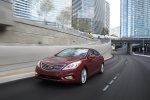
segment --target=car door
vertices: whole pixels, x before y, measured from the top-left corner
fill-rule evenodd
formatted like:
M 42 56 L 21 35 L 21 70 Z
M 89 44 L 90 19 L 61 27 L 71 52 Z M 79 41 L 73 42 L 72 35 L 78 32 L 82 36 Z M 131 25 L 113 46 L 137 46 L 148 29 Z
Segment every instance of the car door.
M 96 69 L 97 69 L 97 59 L 96 54 L 95 56 L 94 53 L 92 49 L 90 49 L 88 53 L 88 59 L 87 63 L 88 71 L 89 75 L 90 75 L 94 74 Z M 91 56 L 94 55 L 93 58 L 92 56 L 90 59 L 90 55 Z
M 97 51 L 93 49 L 93 52 L 95 56 L 96 54 L 96 58 L 95 58 L 97 62 L 96 63 L 95 67 L 95 71 L 99 71 L 100 67 L 103 62 L 103 58 L 98 51 Z

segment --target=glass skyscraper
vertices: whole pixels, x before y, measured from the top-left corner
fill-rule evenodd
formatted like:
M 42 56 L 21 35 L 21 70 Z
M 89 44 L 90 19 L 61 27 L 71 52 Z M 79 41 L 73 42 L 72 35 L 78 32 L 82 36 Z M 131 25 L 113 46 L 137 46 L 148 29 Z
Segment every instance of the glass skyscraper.
M 124 38 L 150 38 L 150 0 L 121 0 L 121 37 Z
M 109 31 L 110 29 L 110 6 L 108 2 L 109 1 L 106 1 L 106 5 L 105 16 L 105 26 Z
M 106 5 L 105 4 L 106 0 L 95 0 L 94 7 L 95 5 L 94 12 L 94 33 L 97 34 L 102 34 L 103 29 L 105 26 L 105 10 L 106 6 L 105 8 Z
M 35 21 L 35 22 L 42 23 L 53 26 L 53 27 L 68 28 L 79 30 L 83 32 L 88 32 L 96 34 L 102 34 L 103 30 L 106 26 L 105 27 L 106 15 L 106 0 L 50 0 L 50 2 L 53 4 L 54 8 L 49 11 L 48 10 L 45 14 L 45 11 L 41 11 L 41 8 L 43 4 L 46 6 L 46 4 L 48 1 L 49 0 L 13 0 L 13 5 L 14 15 L 17 17 Z M 47 6 L 49 6 L 48 4 Z M 71 17 L 68 17 L 69 16 Z
M 61 12 L 65 10 L 66 8 L 71 6 L 72 0 L 50 0 L 53 6 L 53 9 L 51 11 L 47 12 L 46 16 L 42 16 L 42 14 L 41 14 L 42 12 L 39 12 L 40 8 L 40 6 L 45 2 L 46 4 L 48 0 L 13 0 L 13 7 L 14 15 L 17 17 L 25 19 L 32 20 L 39 22 L 41 22 L 45 20 L 48 22 L 49 22 L 50 25 L 55 26 L 56 26 L 58 22 L 60 24 L 57 20 L 57 16 L 60 16 Z
M 101 34 L 102 31 L 105 25 L 105 0 L 72 0 L 72 27 L 76 28 L 74 29 L 79 29 L 81 31 L 87 32 L 91 32 L 95 34 Z
M 33 5 L 32 0 L 13 0 L 13 7 L 14 15 L 21 18 L 28 19 L 32 19 L 32 9 L 31 11 L 32 7 L 32 3 Z

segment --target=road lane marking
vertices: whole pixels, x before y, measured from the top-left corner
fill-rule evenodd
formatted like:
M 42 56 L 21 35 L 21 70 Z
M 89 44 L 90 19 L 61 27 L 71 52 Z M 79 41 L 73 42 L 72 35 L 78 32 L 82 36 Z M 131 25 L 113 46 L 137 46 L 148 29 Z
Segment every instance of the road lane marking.
M 108 85 L 102 90 L 105 91 L 109 88 L 109 85 Z
M 114 81 L 113 79 L 109 84 L 111 85 Z
M 110 81 L 109 85 L 108 85 L 103 89 L 104 93 L 115 81 L 119 76 L 120 74 L 119 73 L 113 78 L 114 79 Z
M 117 75 L 116 77 L 115 75 L 114 80 L 117 79 Z

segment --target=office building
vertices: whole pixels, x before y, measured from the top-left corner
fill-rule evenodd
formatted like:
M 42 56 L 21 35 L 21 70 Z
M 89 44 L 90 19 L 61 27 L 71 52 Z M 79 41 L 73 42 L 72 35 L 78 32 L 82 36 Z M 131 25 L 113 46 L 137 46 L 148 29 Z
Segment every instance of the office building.
M 110 6 L 108 2 L 109 1 L 106 1 L 106 5 L 105 16 L 105 27 L 108 31 L 108 35 L 109 34 L 110 28 Z
M 150 0 L 121 0 L 121 37 L 124 38 L 150 38 Z
M 79 12 L 82 8 L 82 1 L 80 0 L 72 0 L 72 23 L 71 23 L 73 28 L 75 29 L 79 29 L 79 20 L 78 15 L 79 17 Z
M 62 0 L 50 0 L 51 4 L 52 2 L 53 8 L 54 9 L 52 9 L 48 12 L 47 13 L 43 13 L 40 9 L 40 8 L 42 4 L 45 4 L 49 1 L 45 0 L 13 0 L 13 7 L 14 15 L 17 17 L 26 19 L 31 20 L 38 22 L 43 23 L 43 21 L 47 21 L 48 22 L 47 24 L 57 27 L 58 22 L 59 24 L 61 24 L 63 23 L 60 23 L 57 21 L 57 17 L 61 14 L 61 12 L 65 10 L 65 8 L 70 7 L 72 2 L 72 0 L 63 0 L 63 3 Z
M 101 34 L 103 29 L 105 26 L 105 0 L 72 0 L 72 27 L 81 31 L 87 32 L 91 32 L 95 34 Z
M 28 19 L 32 19 L 32 9 L 31 11 L 32 7 L 32 0 L 13 0 L 13 7 L 14 15 L 21 18 Z

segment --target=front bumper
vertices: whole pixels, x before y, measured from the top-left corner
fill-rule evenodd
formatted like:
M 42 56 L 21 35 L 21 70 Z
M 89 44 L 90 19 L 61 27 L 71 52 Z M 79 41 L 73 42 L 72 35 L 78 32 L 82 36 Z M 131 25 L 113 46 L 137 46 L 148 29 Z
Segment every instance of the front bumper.
M 54 71 L 50 71 L 44 70 L 38 67 L 37 66 L 35 71 L 36 71 L 35 77 L 39 79 L 51 81 L 60 82 L 75 83 L 80 81 L 80 71 L 78 69 L 72 70 L 64 70 Z

